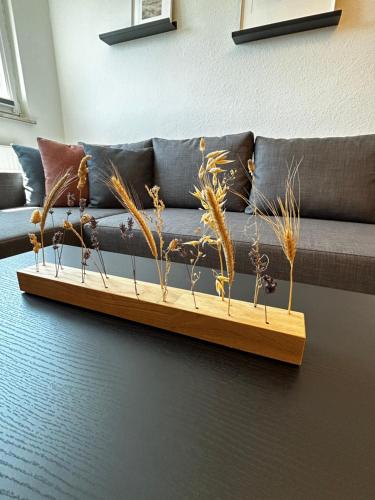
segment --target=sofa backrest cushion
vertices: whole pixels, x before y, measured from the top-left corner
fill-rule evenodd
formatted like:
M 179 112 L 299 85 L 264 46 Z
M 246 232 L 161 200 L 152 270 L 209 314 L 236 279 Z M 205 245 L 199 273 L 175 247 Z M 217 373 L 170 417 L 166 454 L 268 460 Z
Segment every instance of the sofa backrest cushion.
M 84 144 L 85 153 L 93 157 L 88 161 L 90 193 L 90 207 L 101 208 L 117 208 L 122 206 L 105 183 L 109 178 L 112 172 L 114 166 L 126 185 L 134 195 L 136 202 L 143 208 L 150 208 L 152 204 L 151 200 L 145 189 L 145 185 L 153 186 L 153 148 L 148 148 L 136 150 L 120 149 L 109 147 Z
M 137 151 L 138 150 L 152 147 L 152 141 L 150 138 L 149 140 L 145 140 L 132 143 L 124 143 L 111 145 L 105 144 L 95 144 L 89 143 L 82 141 L 78 141 L 78 144 L 82 145 L 83 147 L 88 146 L 98 146 L 110 148 L 121 149 L 133 150 Z
M 43 204 L 45 195 L 45 177 L 40 153 L 38 149 L 30 147 L 12 144 L 12 147 L 17 156 L 23 172 L 23 185 L 25 193 L 26 203 L 27 206 L 40 206 Z
M 271 202 L 276 202 L 278 196 L 284 197 L 285 192 L 285 182 L 288 170 L 292 163 L 299 162 L 300 204 L 300 213 L 301 217 L 363 222 L 368 223 L 375 223 L 375 134 L 351 137 L 299 139 L 274 139 L 263 137 L 257 137 L 255 145 L 255 171 L 254 180 L 256 188 Z M 267 208 L 253 188 L 250 198 L 250 203 L 257 201 L 258 208 L 266 212 Z
M 69 145 L 38 137 L 37 140 L 42 160 L 45 178 L 46 197 L 56 183 L 56 179 L 63 175 L 72 167 L 72 173 L 76 175 L 80 163 L 84 155 L 84 148 L 80 145 Z M 56 200 L 55 206 L 67 206 L 67 196 L 68 192 L 74 194 L 75 200 L 75 205 L 79 204 L 80 193 L 83 199 L 89 200 L 89 191 L 87 183 L 81 193 L 78 192 L 77 185 L 78 181 L 70 185 L 66 192 L 62 193 L 60 197 Z
M 194 185 L 198 185 L 198 171 L 202 161 L 199 146 L 200 138 L 181 140 L 171 140 L 156 138 L 153 141 L 154 154 L 155 182 L 160 188 L 160 196 L 167 207 L 178 208 L 200 208 L 200 202 L 190 194 L 194 189 Z M 228 159 L 233 159 L 234 163 L 228 165 L 227 168 L 236 170 L 236 177 L 232 189 L 246 197 L 250 189 L 250 182 L 246 172 L 247 160 L 253 156 L 254 135 L 250 132 L 228 135 L 221 137 L 206 137 L 206 154 L 218 150 L 229 150 Z M 240 197 L 233 193 L 229 193 L 226 206 L 228 211 L 243 211 L 246 205 Z
M 25 195 L 23 187 L 23 175 L 19 172 L 0 172 L 0 209 L 4 209 L 23 206 L 25 203 Z

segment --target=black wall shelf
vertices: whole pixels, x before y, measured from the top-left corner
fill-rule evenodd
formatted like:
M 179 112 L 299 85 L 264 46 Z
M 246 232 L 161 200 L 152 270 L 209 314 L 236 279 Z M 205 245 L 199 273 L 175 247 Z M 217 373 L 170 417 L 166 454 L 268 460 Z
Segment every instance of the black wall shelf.
M 105 33 L 99 34 L 99 38 L 108 45 L 112 45 L 137 39 L 175 30 L 177 29 L 177 21 L 172 21 L 168 18 L 159 20 L 154 21 L 125 28 Z
M 280 36 L 293 33 L 311 30 L 331 26 L 338 25 L 343 10 L 336 10 L 315 15 L 308 16 L 300 18 L 283 21 L 262 26 L 236 31 L 232 33 L 232 37 L 235 44 L 240 44 L 268 38 Z

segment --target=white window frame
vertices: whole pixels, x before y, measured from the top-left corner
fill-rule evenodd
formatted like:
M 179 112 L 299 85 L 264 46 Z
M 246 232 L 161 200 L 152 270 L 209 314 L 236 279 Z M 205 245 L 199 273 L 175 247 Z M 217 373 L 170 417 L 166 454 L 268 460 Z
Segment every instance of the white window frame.
M 0 56 L 2 60 L 6 84 L 12 99 L 6 99 L 0 96 L 0 112 L 2 116 L 11 115 L 21 116 L 19 96 L 19 87 L 18 83 L 14 48 L 12 42 L 9 18 L 9 13 L 5 0 L 0 0 Z

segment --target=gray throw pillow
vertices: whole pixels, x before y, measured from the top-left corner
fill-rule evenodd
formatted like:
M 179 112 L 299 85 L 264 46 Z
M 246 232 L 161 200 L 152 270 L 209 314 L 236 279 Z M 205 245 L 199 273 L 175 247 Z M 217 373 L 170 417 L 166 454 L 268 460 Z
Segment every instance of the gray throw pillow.
M 151 208 L 152 202 L 145 189 L 145 185 L 153 186 L 153 148 L 135 150 L 119 149 L 112 147 L 99 146 L 83 144 L 85 154 L 93 156 L 88 163 L 89 175 L 90 207 L 101 208 L 114 208 L 121 207 L 120 203 L 112 193 L 104 181 L 110 177 L 112 170 L 112 165 L 117 169 L 125 184 L 131 191 L 141 208 Z
M 38 149 L 30 147 L 12 144 L 12 147 L 17 156 L 23 171 L 23 184 L 25 193 L 26 203 L 27 206 L 39 206 L 43 205 L 45 194 L 45 177 L 40 153 Z
M 201 164 L 201 153 L 199 149 L 200 138 L 181 140 L 170 140 L 155 138 L 153 142 L 155 160 L 155 182 L 160 188 L 160 195 L 167 207 L 182 208 L 197 208 L 201 206 L 198 200 L 190 194 L 194 189 L 194 185 L 198 185 L 198 171 Z M 235 160 L 233 164 L 229 164 L 227 168 L 236 170 L 236 178 L 231 189 L 247 197 L 250 189 L 250 182 L 246 172 L 247 160 L 252 157 L 253 151 L 254 137 L 251 132 L 236 134 L 219 137 L 206 137 L 206 154 L 215 150 L 229 150 L 228 159 Z M 246 204 L 240 197 L 233 193 L 229 193 L 226 208 L 230 211 L 243 211 Z
M 368 223 L 375 223 L 375 134 L 351 137 L 299 139 L 274 139 L 262 137 L 257 137 L 255 144 L 255 184 L 258 190 L 270 201 L 276 201 L 278 196 L 284 197 L 285 193 L 285 182 L 289 165 L 293 162 L 301 162 L 299 169 L 300 191 L 300 213 L 301 217 L 363 222 Z M 268 211 L 261 200 L 257 199 L 253 189 L 250 198 L 251 203 L 256 200 L 259 208 L 264 211 Z

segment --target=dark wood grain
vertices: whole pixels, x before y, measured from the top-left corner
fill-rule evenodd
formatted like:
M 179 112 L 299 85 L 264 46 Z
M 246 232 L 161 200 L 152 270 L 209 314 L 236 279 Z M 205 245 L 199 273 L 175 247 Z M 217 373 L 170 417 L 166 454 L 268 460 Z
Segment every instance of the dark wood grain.
M 19 293 L 15 269 L 31 264 L 31 254 L 0 260 L 1 292 L 0 329 L 0 498 L 53 499 L 205 500 L 280 499 L 370 499 L 375 491 L 373 468 L 375 457 L 374 419 L 375 415 L 375 297 L 302 285 L 296 285 L 296 308 L 305 311 L 309 335 L 303 367 L 299 368 L 187 338 L 175 336 L 136 324 Z M 247 295 L 248 277 L 240 278 L 236 296 Z M 107 255 L 109 272 L 113 273 L 119 262 L 117 256 Z M 287 287 L 280 283 L 276 301 L 284 302 Z M 148 272 L 147 261 L 140 259 L 140 280 Z M 170 280 L 182 280 L 179 266 Z

